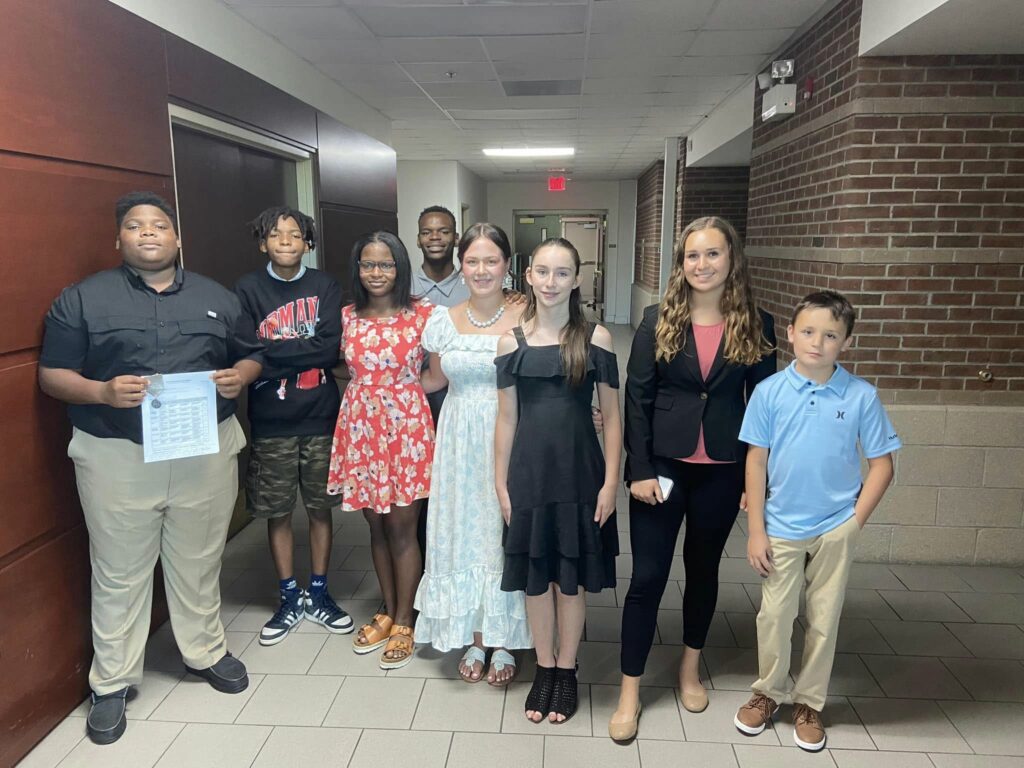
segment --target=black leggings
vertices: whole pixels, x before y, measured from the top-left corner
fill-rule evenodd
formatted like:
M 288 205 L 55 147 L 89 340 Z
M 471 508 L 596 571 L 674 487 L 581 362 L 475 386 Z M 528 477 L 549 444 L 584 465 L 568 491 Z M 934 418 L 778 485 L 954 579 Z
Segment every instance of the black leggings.
M 683 552 L 686 579 L 683 600 L 683 643 L 694 649 L 703 649 L 717 601 L 719 562 L 728 536 L 736 519 L 743 486 L 743 463 L 721 464 L 695 464 L 656 458 L 655 467 L 659 475 L 670 477 L 675 483 L 667 501 L 653 506 L 630 497 L 630 535 L 633 563 L 631 580 L 624 604 L 620 663 L 623 675 L 642 676 L 654 636 L 658 609 L 666 586 L 679 530 L 685 516 L 686 524 Z

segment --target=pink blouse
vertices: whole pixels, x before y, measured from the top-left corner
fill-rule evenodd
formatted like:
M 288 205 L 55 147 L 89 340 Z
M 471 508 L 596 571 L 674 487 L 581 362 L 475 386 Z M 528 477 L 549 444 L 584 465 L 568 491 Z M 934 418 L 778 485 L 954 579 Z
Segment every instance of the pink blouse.
M 702 378 L 706 381 L 711 369 L 720 344 L 725 325 L 724 321 L 717 324 L 707 326 L 692 324 L 700 370 Z M 703 427 L 701 424 L 695 451 L 691 456 L 679 460 L 690 463 L 711 464 L 724 464 L 733 462 L 715 460 L 709 457 L 706 452 L 703 434 Z

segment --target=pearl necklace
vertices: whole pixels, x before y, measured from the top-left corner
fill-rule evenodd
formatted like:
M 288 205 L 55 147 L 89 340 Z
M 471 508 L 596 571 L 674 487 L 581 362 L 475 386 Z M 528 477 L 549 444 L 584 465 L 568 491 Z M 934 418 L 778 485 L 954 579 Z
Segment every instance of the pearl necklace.
M 466 314 L 468 319 L 471 324 L 478 328 L 486 328 L 495 324 L 502 316 L 505 310 L 505 304 L 500 305 L 497 311 L 489 320 L 483 321 L 476 319 L 472 313 L 469 303 L 467 301 Z

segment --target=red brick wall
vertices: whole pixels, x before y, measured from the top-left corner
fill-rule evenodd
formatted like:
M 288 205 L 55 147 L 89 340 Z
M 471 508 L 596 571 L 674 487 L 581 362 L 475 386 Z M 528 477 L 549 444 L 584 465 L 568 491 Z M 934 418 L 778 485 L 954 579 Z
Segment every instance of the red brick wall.
M 750 167 L 698 167 L 686 169 L 683 187 L 683 197 L 679 231 L 689 222 L 700 217 L 715 215 L 727 219 L 737 230 L 742 240 L 746 238 Z
M 664 177 L 664 161 L 656 161 L 637 180 L 636 238 L 634 252 L 634 282 L 654 291 L 658 291 L 659 283 L 661 227 Z
M 697 218 L 715 215 L 727 219 L 737 230 L 742 240 L 746 237 L 750 171 L 749 166 L 726 166 L 686 167 L 686 139 L 682 138 L 679 143 L 674 221 L 674 231 L 677 239 L 683 228 L 690 222 Z
M 794 302 L 813 287 L 830 287 L 847 293 L 860 312 L 856 350 L 848 356 L 856 373 L 886 388 L 1024 392 L 1024 271 L 1024 115 L 1012 113 L 1008 99 L 1024 96 L 1024 56 L 957 56 L 857 58 L 861 0 L 846 0 L 825 17 L 780 58 L 794 58 L 798 85 L 809 75 L 816 80 L 812 99 L 799 102 L 794 118 L 762 125 L 756 105 L 747 242 L 753 253 L 753 274 L 761 301 L 786 323 Z M 992 382 L 981 382 L 976 374 L 984 366 L 994 374 Z

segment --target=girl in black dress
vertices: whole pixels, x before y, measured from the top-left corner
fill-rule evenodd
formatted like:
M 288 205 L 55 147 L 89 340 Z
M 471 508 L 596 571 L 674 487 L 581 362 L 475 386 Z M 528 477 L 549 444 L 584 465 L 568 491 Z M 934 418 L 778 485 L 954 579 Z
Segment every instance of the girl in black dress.
M 619 476 L 622 435 L 617 392 L 618 372 L 609 331 L 584 319 L 580 299 L 579 255 L 570 242 L 553 237 L 534 249 L 526 278 L 532 289 L 521 325 L 499 340 L 497 351 L 499 406 L 495 435 L 495 486 L 505 521 L 503 591 L 525 590 L 527 614 L 536 646 L 537 672 L 525 706 L 527 719 L 560 723 L 572 717 L 577 707 L 576 657 L 585 619 L 584 591 L 596 592 L 615 585 L 614 559 L 619 551 L 613 508 Z M 590 411 L 595 383 L 604 420 L 604 452 L 599 443 Z

